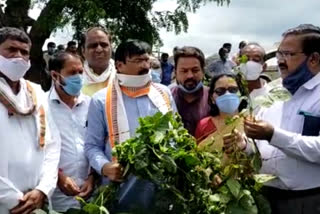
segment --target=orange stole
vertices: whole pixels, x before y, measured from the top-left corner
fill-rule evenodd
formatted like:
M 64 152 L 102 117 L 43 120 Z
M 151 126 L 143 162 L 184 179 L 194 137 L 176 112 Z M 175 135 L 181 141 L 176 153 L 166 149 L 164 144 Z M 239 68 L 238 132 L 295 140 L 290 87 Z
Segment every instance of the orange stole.
M 114 84 L 107 86 L 107 91 L 105 105 L 105 109 L 107 118 L 108 128 L 108 138 L 112 149 L 113 148 L 114 148 L 116 142 L 119 142 L 119 132 L 117 120 L 117 97 L 116 90 Z M 120 86 L 122 92 L 128 96 L 131 97 L 135 98 L 148 95 L 150 91 L 150 87 L 154 87 L 161 95 L 162 97 L 165 101 L 167 108 L 170 109 L 170 98 L 168 94 L 164 92 L 161 88 L 154 84 L 150 83 L 149 84 L 145 86 L 140 88 L 136 88 L 126 87 Z
M 45 136 L 46 128 L 45 111 L 43 106 L 42 104 L 39 108 L 39 111 L 37 112 L 39 115 L 40 130 L 39 133 L 39 144 L 40 148 L 43 148 L 45 144 Z M 37 104 L 37 100 L 35 91 L 34 90 L 29 82 L 30 81 L 26 81 L 27 90 L 28 90 L 32 97 L 33 102 L 36 109 Z

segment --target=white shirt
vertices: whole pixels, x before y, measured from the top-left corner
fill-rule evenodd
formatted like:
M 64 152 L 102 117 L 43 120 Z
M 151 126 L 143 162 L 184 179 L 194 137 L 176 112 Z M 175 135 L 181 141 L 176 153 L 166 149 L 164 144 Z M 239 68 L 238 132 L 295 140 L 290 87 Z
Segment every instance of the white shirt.
M 49 108 L 55 123 L 58 128 L 59 134 L 61 138 L 61 152 L 59 165 L 59 169 L 62 169 L 64 174 L 74 180 L 79 187 L 81 187 L 88 176 L 89 172 L 89 164 L 84 152 L 84 140 L 86 128 L 87 115 L 90 101 L 90 97 L 82 94 L 78 98 L 76 105 L 72 109 L 63 102 L 53 87 L 47 94 L 48 96 Z M 54 211 L 64 212 L 71 208 L 80 208 L 79 202 L 72 197 L 66 195 L 57 187 L 52 197 L 52 203 Z
M 268 94 L 269 89 L 268 85 L 265 80 L 264 80 L 260 78 L 260 80 L 261 88 L 255 89 L 251 91 L 250 96 L 251 99 L 254 99 L 259 96 L 264 96 Z
M 302 190 L 320 187 L 320 136 L 312 137 L 301 135 L 304 123 L 304 116 L 299 115 L 299 111 L 304 111 L 316 116 L 320 117 L 320 73 L 314 77 L 298 89 L 298 90 L 290 100 L 286 102 L 278 102 L 261 113 L 262 120 L 266 120 L 274 126 L 274 133 L 270 143 L 263 141 L 258 141 L 258 146 L 263 158 L 263 165 L 261 169 L 261 173 L 273 174 L 278 177 L 266 185 L 283 189 L 296 190 Z
M 57 182 L 57 173 L 60 150 L 60 140 L 53 137 L 57 136 L 54 132 L 54 124 L 50 116 L 46 113 L 46 124 L 45 147 L 40 149 L 36 118 L 34 115 L 28 116 L 13 115 L 9 117 L 8 111 L 3 104 L 0 103 L 0 137 L 1 141 L 0 148 L 0 214 L 8 214 L 10 210 L 19 204 L 19 199 L 21 199 L 26 192 L 35 189 L 42 191 L 49 199 L 52 194 Z M 46 110 L 46 106 L 44 93 L 38 85 L 31 84 L 35 90 L 37 95 L 37 102 L 42 104 Z M 20 92 L 13 98 L 19 103 L 27 103 L 26 88 L 21 87 Z

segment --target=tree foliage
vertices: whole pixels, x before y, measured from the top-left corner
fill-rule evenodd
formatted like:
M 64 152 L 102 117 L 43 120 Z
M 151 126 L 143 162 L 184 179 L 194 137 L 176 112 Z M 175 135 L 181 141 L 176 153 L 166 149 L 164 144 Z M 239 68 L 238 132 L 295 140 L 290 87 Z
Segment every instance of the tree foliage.
M 74 38 L 79 40 L 83 30 L 91 26 L 101 25 L 110 30 L 113 35 L 114 41 L 116 44 L 129 38 L 141 39 L 152 44 L 161 44 L 159 29 L 164 28 L 168 31 L 174 31 L 175 33 L 186 32 L 188 28 L 187 12 L 195 12 L 203 5 L 209 2 L 214 2 L 219 6 L 230 3 L 230 0 L 176 0 L 177 7 L 173 10 L 157 11 L 153 9 L 153 5 L 158 0 L 116 0 L 39 0 L 5 0 L 5 5 L 0 3 L 0 26 L 12 26 L 21 28 L 26 30 L 31 28 L 29 34 L 33 43 L 31 54 L 31 59 L 33 66 L 33 71 L 37 74 L 41 74 L 45 65 L 39 65 L 39 60 L 42 56 L 42 47 L 46 39 L 57 29 L 62 28 L 68 24 L 71 24 L 75 31 Z M 34 7 L 41 7 L 42 11 L 36 21 L 28 16 L 28 11 Z M 37 78 L 32 80 L 39 81 L 39 76 Z

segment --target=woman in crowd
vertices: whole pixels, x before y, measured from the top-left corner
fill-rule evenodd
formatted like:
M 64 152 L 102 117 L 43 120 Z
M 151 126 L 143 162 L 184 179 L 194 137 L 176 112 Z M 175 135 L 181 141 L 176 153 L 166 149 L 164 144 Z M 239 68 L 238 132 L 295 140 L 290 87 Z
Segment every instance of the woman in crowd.
M 236 76 L 232 74 L 222 74 L 214 77 L 213 78 L 210 84 L 209 94 L 208 101 L 211 108 L 210 116 L 203 119 L 198 123 L 195 135 L 198 143 L 202 143 L 205 139 L 209 137 L 214 133 L 219 132 L 223 135 L 224 134 L 228 134 L 228 136 L 225 135 L 220 137 L 223 141 L 223 145 L 227 152 L 225 153 L 232 152 L 232 148 L 231 144 L 234 142 L 237 142 L 241 149 L 245 149 L 246 145 L 246 137 L 242 134 L 242 130 L 226 130 L 226 121 L 236 115 L 248 105 L 245 99 L 241 101 L 240 97 L 243 95 L 238 88 L 240 88 Z

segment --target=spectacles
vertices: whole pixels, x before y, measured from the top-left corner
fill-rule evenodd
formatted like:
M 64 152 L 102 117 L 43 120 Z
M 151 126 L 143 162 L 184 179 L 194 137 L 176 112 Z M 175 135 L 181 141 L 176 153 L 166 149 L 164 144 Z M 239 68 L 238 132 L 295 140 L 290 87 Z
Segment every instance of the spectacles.
M 279 49 L 276 53 L 276 58 L 279 59 L 283 58 L 286 59 L 292 59 L 290 58 L 299 54 L 304 54 L 304 52 L 297 52 L 283 51 L 279 51 Z
M 213 91 L 219 96 L 221 96 L 225 94 L 227 90 L 230 94 L 231 93 L 236 94 L 239 90 L 239 88 L 237 87 L 230 87 L 226 88 L 220 87 L 218 88 L 217 88 Z
M 151 63 L 151 62 L 150 58 L 136 58 L 138 59 L 130 60 L 126 60 L 127 62 L 136 63 L 134 64 L 139 64 L 143 62 Z

